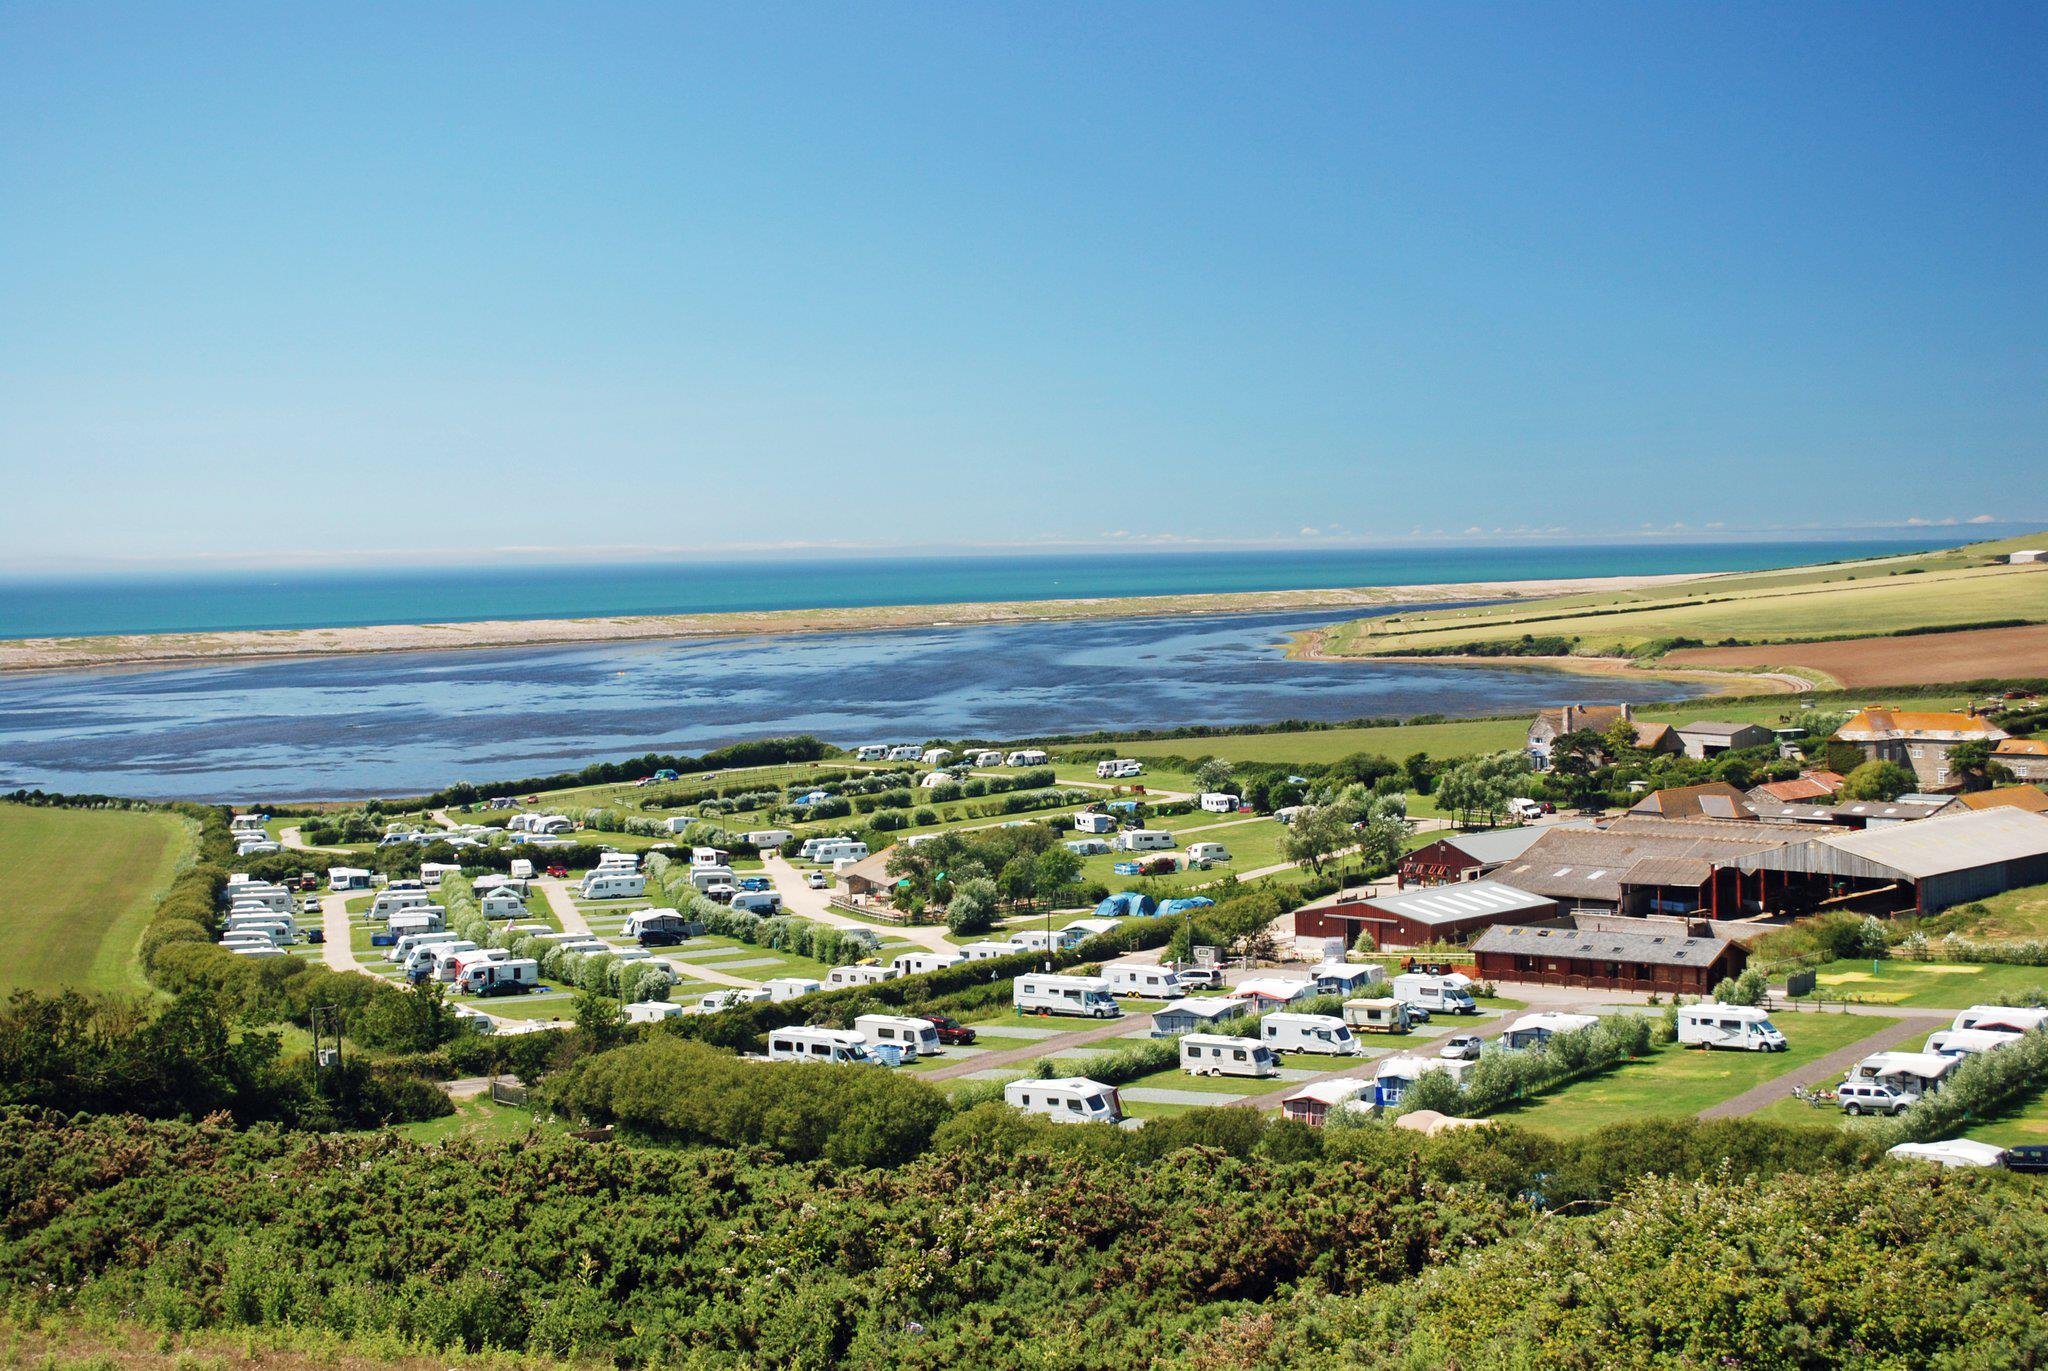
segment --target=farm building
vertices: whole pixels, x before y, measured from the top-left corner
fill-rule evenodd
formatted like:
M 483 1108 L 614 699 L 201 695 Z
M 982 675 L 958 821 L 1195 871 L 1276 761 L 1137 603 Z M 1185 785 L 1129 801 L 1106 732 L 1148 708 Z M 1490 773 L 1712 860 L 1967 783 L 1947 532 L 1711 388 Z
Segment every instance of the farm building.
M 2008 769 L 2018 779 L 2024 781 L 2048 781 L 2048 738 L 2007 738 L 1999 742 L 1993 750 L 1993 760 Z
M 2048 818 L 2009 806 L 1959 812 L 1910 824 L 1809 837 L 1801 842 L 1740 857 L 1735 864 L 1746 887 L 1754 879 L 1754 897 L 1769 907 L 1800 913 L 1823 904 L 1850 905 L 1873 912 L 1915 912 L 1924 916 L 2017 887 L 2048 882 Z
M 1528 730 L 1526 751 L 1537 770 L 1548 770 L 1551 765 L 1551 746 L 1557 738 L 1569 733 L 1589 730 L 1604 733 L 1624 719 L 1633 724 L 1636 747 L 1650 753 L 1677 754 L 1683 746 L 1675 731 L 1665 724 L 1636 721 L 1630 704 L 1614 705 L 1570 705 L 1540 711 Z
M 1792 780 L 1763 783 L 1751 789 L 1746 795 L 1753 805 L 1774 803 L 1787 805 L 1810 804 L 1831 799 L 1840 790 L 1845 778 L 1837 773 L 1823 770 L 1807 771 Z
M 1438 885 L 1451 882 L 1476 880 L 1524 853 L 1545 831 L 1531 826 L 1448 836 L 1402 856 L 1396 868 L 1397 882 L 1401 887 Z
M 2007 556 L 2007 563 L 2012 564 L 2022 564 L 2048 562 L 2048 550 L 2032 549 L 2025 549 L 2012 552 Z
M 2004 807 L 2016 808 L 2034 814 L 2048 813 L 2048 793 L 2037 786 L 2021 784 L 2001 787 L 1958 796 L 1958 806 L 1968 810 L 1983 810 Z
M 1833 740 L 1856 745 L 1868 759 L 1898 763 L 1913 770 L 1923 790 L 1945 790 L 1955 788 L 1948 764 L 1948 751 L 1961 742 L 1976 741 L 1995 744 L 2009 735 L 1976 713 L 1896 711 L 1872 706 L 1856 713 L 1837 730 Z
M 1606 829 L 1550 829 L 1519 859 L 1497 870 L 1495 878 L 1513 887 L 1559 901 L 1566 911 L 1639 914 L 1677 914 L 1705 911 L 1716 917 L 1755 911 L 1730 865 L 1738 857 L 1807 840 L 1811 830 L 1793 825 L 1746 820 L 1643 818 L 1629 815 L 1613 821 Z
M 1747 796 L 1733 785 L 1718 781 L 1688 786 L 1659 789 L 1647 795 L 1629 810 L 1631 815 L 1665 818 L 1706 818 L 1732 820 L 1754 820 L 1757 816 Z
M 1874 828 L 1913 822 L 1952 812 L 1955 807 L 1955 798 L 1950 796 L 1905 795 L 1891 801 L 1857 801 L 1840 803 L 1832 807 L 1834 822 L 1845 827 L 1860 828 Z
M 1556 899 L 1537 895 L 1489 879 L 1401 891 L 1307 907 L 1295 913 L 1294 929 L 1297 936 L 1342 938 L 1346 947 L 1354 945 L 1360 933 L 1369 933 L 1379 948 L 1400 948 L 1439 943 L 1461 943 L 1484 929 L 1500 923 L 1532 923 L 1555 919 L 1563 913 Z
M 1497 926 L 1480 935 L 1472 947 L 1480 978 L 1493 981 L 1532 982 L 1602 990 L 1644 991 L 1665 994 L 1706 995 L 1723 979 L 1738 974 L 1747 963 L 1747 952 L 1736 941 L 1720 935 L 1691 936 L 1659 927 L 1639 932 Z
M 1698 721 L 1679 726 L 1676 730 L 1686 756 L 1695 759 L 1707 759 L 1729 751 L 1765 746 L 1774 740 L 1770 729 L 1755 724 L 1715 721 Z

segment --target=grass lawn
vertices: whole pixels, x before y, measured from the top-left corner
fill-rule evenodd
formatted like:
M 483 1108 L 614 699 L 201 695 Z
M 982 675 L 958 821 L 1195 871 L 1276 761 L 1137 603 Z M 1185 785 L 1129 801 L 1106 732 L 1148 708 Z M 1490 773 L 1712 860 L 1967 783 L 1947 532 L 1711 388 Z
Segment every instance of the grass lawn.
M 2048 937 L 2048 884 L 2009 890 L 2001 895 L 1977 902 L 1975 906 L 1963 906 L 1964 910 L 1980 907 L 1986 912 L 1960 930 L 1965 936 L 1981 939 L 2035 939 Z
M 1277 1077 L 1199 1076 L 1192 1075 L 1174 1066 L 1126 1082 L 1119 1088 L 1125 1090 L 1143 1088 L 1197 1091 L 1216 1094 L 1229 1098 L 1261 1094 L 1281 1087 L 1286 1083 Z
M 486 1094 L 456 1102 L 454 1114 L 439 1119 L 394 1126 L 388 1131 L 416 1142 L 439 1142 L 453 1140 L 489 1142 L 515 1142 L 525 1139 L 533 1130 L 554 1131 L 557 1127 L 539 1119 L 529 1108 L 495 1105 Z
M 1686 1117 L 1889 1027 L 1891 1020 L 1851 1014 L 1781 1014 L 1774 1019 L 1791 1046 L 1783 1053 L 1708 1052 L 1665 1045 L 1640 1058 L 1492 1116 L 1551 1134 L 1579 1133 L 1611 1123 L 1643 1119 Z
M 2048 1144 L 2048 1090 L 2044 1090 L 2019 1110 L 1996 1119 L 1980 1123 L 1965 1131 L 1964 1137 L 2006 1147 L 2024 1144 Z
M 1816 998 L 1923 1008 L 1963 1008 L 1982 1003 L 2004 1003 L 2012 995 L 2029 990 L 2048 988 L 2048 967 L 1979 964 L 1923 963 L 1891 960 L 1874 963 L 1859 960 L 1831 962 L 1818 968 Z
M 150 913 L 180 868 L 196 851 L 196 829 L 187 821 L 171 814 L 47 808 L 0 804 L 0 990 L 55 991 L 66 988 L 123 993 L 144 989 L 135 951 Z
M 822 981 L 833 966 L 815 959 L 787 954 L 771 948 L 753 946 L 728 938 L 706 935 L 691 938 L 678 947 L 655 949 L 658 955 L 673 959 L 680 966 L 698 964 L 700 959 L 692 954 L 715 949 L 732 949 L 735 953 L 730 957 L 701 959 L 702 965 L 711 970 L 729 969 L 730 974 L 755 982 L 786 977 L 800 977 Z M 773 965 L 738 967 L 731 963 L 771 958 Z M 885 964 L 896 952 L 880 954 Z

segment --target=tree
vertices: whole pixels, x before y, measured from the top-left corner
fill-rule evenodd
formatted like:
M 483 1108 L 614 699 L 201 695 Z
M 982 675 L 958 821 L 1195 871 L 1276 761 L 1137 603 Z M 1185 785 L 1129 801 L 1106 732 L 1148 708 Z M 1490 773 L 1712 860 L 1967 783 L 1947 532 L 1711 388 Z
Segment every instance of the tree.
M 1042 899 L 1055 900 L 1078 881 L 1082 870 L 1082 862 L 1079 856 L 1061 843 L 1042 850 L 1035 860 L 1034 874 L 1036 894 Z
M 977 877 L 960 882 L 946 908 L 948 931 L 959 936 L 986 932 L 992 924 L 998 901 L 998 891 L 994 882 L 985 877 Z
M 1234 780 L 1234 771 L 1230 763 L 1221 759 L 1213 758 L 1201 764 L 1194 775 L 1198 790 L 1207 793 L 1228 791 Z
M 1552 743 L 1552 774 L 1565 788 L 1572 802 L 1583 809 L 1600 791 L 1600 773 L 1611 765 L 1617 754 L 1612 738 L 1590 729 L 1580 729 L 1561 735 Z M 1633 750 L 1633 724 L 1623 719 L 1617 726 L 1630 728 L 1630 746 Z
M 1178 966 L 1192 961 L 1194 943 L 1192 921 L 1183 913 L 1162 957 L 1167 964 Z
M 1341 784 L 1353 783 L 1371 787 L 1383 779 L 1402 774 L 1402 768 L 1387 758 L 1371 753 L 1361 752 L 1348 755 L 1331 764 L 1325 774 L 1330 781 Z
M 1857 766 L 1846 778 L 1840 794 L 1842 799 L 1889 801 L 1913 790 L 1918 782 L 1912 770 L 1894 762 L 1872 760 Z
M 1971 740 L 1958 743 L 1948 751 L 1948 763 L 1951 774 L 1961 784 L 1963 791 L 1978 791 L 1990 787 L 1993 779 L 1991 773 L 1993 766 L 1991 745 L 1981 740 Z
M 1419 751 L 1406 758 L 1402 764 L 1403 772 L 1409 788 L 1418 794 L 1429 795 L 1435 781 L 1436 771 L 1427 752 Z
M 1352 841 L 1349 826 L 1337 811 L 1327 806 L 1319 806 L 1295 815 L 1282 844 L 1283 853 L 1290 862 L 1306 865 L 1319 875 L 1330 856 Z

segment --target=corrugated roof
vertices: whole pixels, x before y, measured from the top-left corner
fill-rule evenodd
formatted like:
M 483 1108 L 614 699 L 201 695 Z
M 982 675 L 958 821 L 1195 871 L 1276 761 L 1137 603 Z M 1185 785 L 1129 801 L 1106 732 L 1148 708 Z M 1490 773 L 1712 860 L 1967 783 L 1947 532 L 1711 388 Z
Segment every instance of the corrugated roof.
M 1678 726 L 1678 732 L 1682 735 L 1696 735 L 1715 737 L 1728 737 L 1749 729 L 1761 729 L 1760 725 L 1737 723 L 1722 721 L 1697 721 Z
M 1915 880 L 2048 854 L 2048 819 L 2009 806 L 1978 811 L 1965 811 L 1908 824 L 1899 824 L 1813 838 L 1812 842 L 1883 867 L 1902 878 Z
M 1653 933 L 1632 933 L 1601 930 L 1565 930 L 1501 924 L 1485 931 L 1471 946 L 1474 952 L 1502 953 L 1702 968 L 1711 966 L 1728 944 L 1727 939 L 1683 937 Z
M 1449 835 L 1441 840 L 1486 866 L 1511 860 L 1526 851 L 1547 830 L 1533 827 L 1518 827 L 1483 832 Z
M 1725 782 L 1717 781 L 1688 786 L 1662 788 L 1646 796 L 1631 808 L 1630 814 L 1671 818 L 1699 816 L 1727 819 L 1746 819 L 1751 817 L 1747 799 L 1739 789 Z
M 1706 883 L 1712 876 L 1713 864 L 1702 859 L 1687 857 L 1649 857 L 1638 861 L 1623 874 L 1620 882 L 1625 886 L 1651 886 L 1695 888 Z
M 1647 857 L 1691 857 L 1726 863 L 1740 856 L 1806 839 L 1806 830 L 1762 822 L 1700 819 L 1632 818 L 1624 816 L 1604 830 L 1551 829 L 1518 860 L 1503 867 L 1495 874 L 1500 881 L 1525 891 L 1554 898 L 1619 903 L 1622 874 Z
M 1451 923 L 1492 915 L 1546 909 L 1554 904 L 1553 900 L 1500 882 L 1482 880 L 1420 888 L 1372 898 L 1362 902 L 1377 910 L 1422 923 Z

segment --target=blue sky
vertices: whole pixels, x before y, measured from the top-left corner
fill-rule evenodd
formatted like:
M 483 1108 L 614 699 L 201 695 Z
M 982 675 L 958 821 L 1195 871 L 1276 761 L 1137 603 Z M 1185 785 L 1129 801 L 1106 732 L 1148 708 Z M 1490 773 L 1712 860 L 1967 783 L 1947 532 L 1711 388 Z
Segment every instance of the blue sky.
M 2042 434 L 2048 430 L 2048 19 L 2034 6 L 678 6 L 111 6 L 64 2 L 0 8 L 0 561 L 13 566 L 564 557 L 771 546 L 1162 545 L 1684 532 L 1689 535 L 1995 519 L 2048 524 Z

